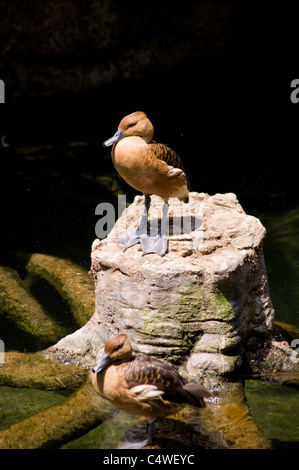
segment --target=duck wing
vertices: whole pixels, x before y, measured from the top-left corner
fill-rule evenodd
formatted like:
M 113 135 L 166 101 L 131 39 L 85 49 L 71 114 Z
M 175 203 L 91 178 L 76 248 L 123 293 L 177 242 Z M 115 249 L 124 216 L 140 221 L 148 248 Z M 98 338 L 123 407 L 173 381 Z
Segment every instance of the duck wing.
M 151 151 L 158 159 L 163 161 L 169 165 L 182 170 L 184 173 L 186 177 L 186 179 L 188 190 L 190 190 L 190 182 L 185 170 L 184 166 L 180 157 L 176 152 L 166 145 L 161 143 L 158 143 L 154 141 L 152 141 L 148 144 L 150 147 Z
M 203 393 L 203 389 L 208 394 L 210 393 L 203 387 L 199 386 L 196 388 L 197 384 L 188 384 L 186 380 L 171 366 L 155 358 L 148 356 L 137 356 L 131 361 L 126 363 L 126 372 L 123 371 L 125 381 L 129 390 L 134 392 L 139 400 L 144 400 L 154 398 L 162 395 L 164 400 L 168 400 L 177 403 L 187 403 L 198 407 L 205 406 L 203 397 L 208 396 Z

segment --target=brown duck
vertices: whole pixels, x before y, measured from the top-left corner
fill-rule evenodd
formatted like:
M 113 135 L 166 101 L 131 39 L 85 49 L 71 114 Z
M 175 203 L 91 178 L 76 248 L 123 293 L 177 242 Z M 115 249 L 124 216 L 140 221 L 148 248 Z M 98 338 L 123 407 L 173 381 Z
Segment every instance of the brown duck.
M 133 445 L 129 444 L 124 447 L 139 448 L 148 444 L 154 432 L 154 420 L 175 413 L 187 404 L 197 407 L 205 407 L 204 399 L 213 396 L 207 389 L 198 384 L 188 382 L 171 366 L 153 357 L 147 356 L 133 356 L 131 344 L 126 334 L 118 334 L 107 341 L 100 360 L 92 369 L 92 384 L 96 391 L 116 407 L 132 414 L 146 416 L 148 423 L 148 436 L 146 440 Z
M 190 184 L 179 155 L 167 146 L 153 141 L 154 129 L 152 123 L 144 112 L 138 111 L 124 117 L 120 122 L 117 131 L 113 137 L 104 142 L 105 147 L 113 146 L 111 155 L 114 166 L 122 178 L 131 186 L 145 195 L 145 209 L 139 227 L 135 230 L 126 234 L 120 241 L 125 245 L 124 250 L 137 243 L 141 243 L 144 254 L 151 253 L 156 253 L 162 256 L 167 252 L 168 243 L 165 231 L 166 219 L 169 207 L 168 202 L 169 198 L 176 197 L 187 203 L 189 199 Z M 157 234 L 147 234 L 147 222 L 151 193 L 160 196 L 164 201 L 161 226 Z

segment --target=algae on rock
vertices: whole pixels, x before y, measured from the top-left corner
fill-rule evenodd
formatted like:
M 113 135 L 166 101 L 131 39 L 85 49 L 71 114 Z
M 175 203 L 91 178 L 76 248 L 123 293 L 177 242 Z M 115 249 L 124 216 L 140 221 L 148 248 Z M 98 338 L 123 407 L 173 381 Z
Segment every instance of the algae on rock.
M 88 372 L 80 367 L 71 364 L 63 364 L 57 361 L 51 361 L 44 356 L 43 352 L 29 353 L 24 353 L 12 351 L 5 353 L 5 362 L 0 365 L 0 385 L 15 387 L 25 387 L 49 390 L 68 389 L 73 389 L 81 386 Z
M 0 267 L 0 314 L 5 322 L 7 320 L 11 323 L 31 337 L 33 341 L 39 343 L 40 348 L 45 347 L 58 341 L 66 332 L 53 320 L 49 318 L 38 301 L 34 299 L 26 289 L 26 285 L 17 272 L 8 267 Z M 2 331 L 1 339 L 5 341 L 5 337 Z
M 97 396 L 90 383 L 86 382 L 80 388 L 64 401 L 20 422 L 13 425 L 8 429 L 0 432 L 0 449 L 35 449 L 58 448 L 65 443 L 80 436 L 96 426 L 111 415 L 109 408 L 105 402 Z
M 26 265 L 27 271 L 31 273 L 39 276 L 45 279 L 56 288 L 63 298 L 67 299 L 75 319 L 79 326 L 83 326 L 90 318 L 94 311 L 94 284 L 84 269 L 72 262 L 64 259 L 38 253 L 29 255 Z

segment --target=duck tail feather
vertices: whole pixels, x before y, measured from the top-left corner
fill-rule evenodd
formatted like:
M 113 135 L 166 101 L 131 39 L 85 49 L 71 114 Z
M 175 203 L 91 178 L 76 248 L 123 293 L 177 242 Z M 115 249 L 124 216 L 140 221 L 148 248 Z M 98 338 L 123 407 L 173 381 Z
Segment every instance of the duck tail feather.
M 185 390 L 192 395 L 198 398 L 211 398 L 213 395 L 214 394 L 201 385 L 194 383 L 188 383 L 184 385 L 183 386 L 184 390 Z

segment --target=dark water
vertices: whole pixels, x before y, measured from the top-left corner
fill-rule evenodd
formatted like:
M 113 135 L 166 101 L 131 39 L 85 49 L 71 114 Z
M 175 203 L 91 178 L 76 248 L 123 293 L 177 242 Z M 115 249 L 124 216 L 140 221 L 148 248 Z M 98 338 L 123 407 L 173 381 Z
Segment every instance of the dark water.
M 260 381 L 247 380 L 245 383 L 245 393 L 249 404 L 250 410 L 259 428 L 265 436 L 271 440 L 276 448 L 299 448 L 299 413 L 297 412 L 299 405 L 299 392 L 291 387 Z
M 264 247 L 271 292 L 271 296 L 275 309 L 276 315 L 276 319 L 299 327 L 299 207 L 295 207 L 287 210 L 283 213 L 278 214 L 274 213 L 270 213 L 263 217 L 261 219 L 267 230 L 267 236 Z

